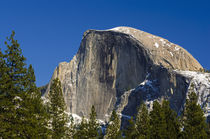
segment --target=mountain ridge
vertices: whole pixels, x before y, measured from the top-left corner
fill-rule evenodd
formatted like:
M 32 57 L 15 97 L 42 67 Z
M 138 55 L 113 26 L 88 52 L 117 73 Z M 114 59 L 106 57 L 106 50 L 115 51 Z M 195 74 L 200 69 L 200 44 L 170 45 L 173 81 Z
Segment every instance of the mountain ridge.
M 51 80 L 46 90 L 45 97 L 49 91 L 50 85 L 53 79 L 58 77 L 61 82 L 65 100 L 67 105 L 67 110 L 71 113 L 81 116 L 88 117 L 91 105 L 95 105 L 97 114 L 99 119 L 105 120 L 108 118 L 104 115 L 110 115 L 110 112 L 114 109 L 118 110 L 118 114 L 131 116 L 135 114 L 137 108 L 142 100 L 146 103 L 148 103 L 148 107 L 151 107 L 154 100 L 168 99 L 171 103 L 171 107 L 178 112 L 183 108 L 191 79 L 181 74 L 173 71 L 176 70 L 185 70 L 198 71 L 203 68 L 196 59 L 183 48 L 170 42 L 167 40 L 133 28 L 125 27 L 119 27 L 108 30 L 87 30 L 83 36 L 80 47 L 77 53 L 69 63 L 65 62 L 60 63 L 58 67 L 55 70 Z M 207 90 L 204 100 L 201 105 L 208 104 L 209 90 Z M 139 88 L 138 90 L 131 88 Z

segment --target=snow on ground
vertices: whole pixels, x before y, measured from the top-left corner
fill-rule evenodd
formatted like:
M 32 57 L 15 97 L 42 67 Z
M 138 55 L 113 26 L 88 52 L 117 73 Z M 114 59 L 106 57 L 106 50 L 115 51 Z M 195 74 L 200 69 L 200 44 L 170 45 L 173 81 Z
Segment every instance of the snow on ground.
M 42 99 L 44 104 L 48 103 L 49 101 L 50 100 L 45 97 L 47 96 L 42 96 L 41 99 Z
M 75 114 L 71 114 L 73 118 L 78 120 L 82 120 L 82 117 L 78 116 L 80 115 Z
M 74 123 L 78 124 L 82 121 L 82 117 L 76 114 L 67 112 L 65 112 L 69 115 L 67 116 L 72 116 L 74 120 Z M 100 123 L 98 124 L 105 124 L 105 122 L 103 120 L 99 119 L 96 120 Z M 88 121 L 87 117 L 86 119 L 85 117 L 84 119 Z

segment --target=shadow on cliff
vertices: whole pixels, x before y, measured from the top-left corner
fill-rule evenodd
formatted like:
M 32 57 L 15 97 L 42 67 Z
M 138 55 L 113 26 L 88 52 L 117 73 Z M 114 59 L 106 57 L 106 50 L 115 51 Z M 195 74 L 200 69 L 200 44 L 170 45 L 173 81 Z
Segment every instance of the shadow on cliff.
M 170 107 L 174 110 L 175 110 L 179 115 L 181 110 L 182 111 L 184 103 L 185 103 L 186 95 L 187 90 L 189 85 L 189 80 L 178 74 L 175 74 L 172 70 L 164 68 L 160 66 L 154 66 L 148 70 L 149 74 L 149 76 L 145 79 L 143 83 L 142 83 L 137 87 L 133 90 L 131 92 L 128 97 L 128 102 L 127 104 L 122 111 L 121 123 L 122 123 L 121 127 L 125 127 L 128 123 L 129 116 L 133 116 L 135 120 L 135 115 L 137 114 L 137 110 L 142 102 L 152 102 L 156 100 L 161 101 L 162 99 L 166 99 L 170 101 Z M 151 103 L 146 103 L 147 107 L 150 109 L 152 108 Z

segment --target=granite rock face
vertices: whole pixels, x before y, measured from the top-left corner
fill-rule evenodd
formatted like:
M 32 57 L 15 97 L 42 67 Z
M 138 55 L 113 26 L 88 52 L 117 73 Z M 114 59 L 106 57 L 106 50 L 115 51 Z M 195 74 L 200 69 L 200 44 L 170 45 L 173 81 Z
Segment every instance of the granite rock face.
M 115 27 L 117 28 L 110 29 L 110 30 L 123 33 L 128 34 L 144 45 L 142 45 L 145 49 L 149 49 L 150 56 L 153 62 L 153 64 L 161 65 L 168 68 L 183 70 L 189 70 L 196 71 L 200 69 L 202 69 L 202 67 L 194 57 L 184 49 L 178 45 L 172 43 L 165 39 L 136 29 L 128 27 Z
M 92 105 L 94 105 L 99 119 L 106 120 L 109 116 L 112 110 L 116 109 L 119 114 L 123 117 L 128 118 L 136 113 L 136 109 L 142 100 L 147 103 L 148 107 L 152 107 L 153 100 L 169 99 L 171 103 L 171 107 L 179 113 L 183 108 L 190 84 L 194 82 L 196 86 L 200 101 L 199 104 L 208 109 L 205 104 L 209 104 L 208 99 L 210 93 L 209 74 L 205 74 L 205 79 L 207 83 L 204 85 L 202 81 L 195 82 L 198 78 L 197 74 L 204 75 L 203 73 L 196 72 L 203 67 L 185 50 L 181 47 L 172 43 L 165 39 L 139 30 L 127 27 L 118 27 L 113 29 L 101 31 L 95 30 L 89 30 L 84 33 L 80 47 L 77 53 L 69 63 L 65 62 L 59 64 L 59 65 L 55 70 L 50 82 L 55 78 L 59 78 L 61 82 L 64 95 L 67 106 L 69 112 L 81 116 L 88 117 Z M 49 83 L 44 96 L 47 96 L 51 83 Z M 189 70 L 194 72 L 184 72 Z

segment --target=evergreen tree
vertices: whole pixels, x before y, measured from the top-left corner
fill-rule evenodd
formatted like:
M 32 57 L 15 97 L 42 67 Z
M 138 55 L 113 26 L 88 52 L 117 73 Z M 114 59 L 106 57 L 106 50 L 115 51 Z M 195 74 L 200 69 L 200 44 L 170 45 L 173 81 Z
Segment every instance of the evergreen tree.
M 207 138 L 210 138 L 210 121 L 208 121 L 207 126 L 206 133 L 207 131 Z
M 35 105 L 33 105 L 31 94 L 36 92 L 35 79 L 34 73 L 32 71 L 32 66 L 27 70 L 25 62 L 26 58 L 22 55 L 22 51 L 18 42 L 14 38 L 15 33 L 13 31 L 11 37 L 6 39 L 9 41 L 5 43 L 7 47 L 4 55 L 1 51 L 0 54 L 0 83 L 0 126 L 1 124 L 0 133 L 1 137 L 6 138 L 32 138 L 42 136 L 47 133 L 47 129 L 44 125 L 42 120 L 34 120 L 38 117 L 43 117 L 36 114 L 42 115 L 42 113 L 35 113 L 34 108 L 35 110 Z M 37 100 L 38 104 L 42 105 L 41 101 L 41 97 L 36 96 L 32 97 Z M 31 79 L 33 79 L 33 87 L 28 84 L 32 84 Z
M 69 116 L 70 120 L 70 123 L 68 129 L 68 137 L 66 138 L 72 139 L 76 133 L 76 126 L 74 122 L 74 119 L 72 115 Z
M 167 138 L 172 139 L 177 139 L 179 137 L 180 133 L 180 124 L 178 119 L 177 116 L 176 112 L 171 109 L 169 103 L 169 101 L 163 100 L 162 105 L 162 109 L 164 113 L 165 117 L 166 126 L 167 134 Z
M 93 106 L 92 105 L 91 110 L 90 117 L 88 123 L 88 138 L 95 138 L 100 135 L 99 134 L 98 131 L 99 133 L 99 128 L 100 126 L 97 120 L 96 119 L 97 115 L 96 114 L 95 107 Z
M 184 138 L 191 139 L 206 139 L 207 137 L 206 130 L 205 132 L 206 127 L 205 116 L 204 118 L 204 113 L 199 104 L 197 104 L 197 102 L 198 98 L 194 92 L 192 92 L 187 96 L 189 97 L 186 101 L 186 102 L 183 120 L 184 129 L 183 130 L 183 134 Z
M 76 133 L 73 138 L 76 139 L 88 139 L 88 125 L 87 120 L 83 117 L 81 122 L 78 126 L 77 124 L 77 129 Z
M 150 133 L 150 138 L 153 139 L 163 139 L 167 138 L 167 126 L 166 124 L 164 112 L 162 111 L 161 106 L 157 101 L 154 101 L 153 104 L 153 109 L 150 113 L 150 119 L 151 117 L 150 124 L 151 128 Z
M 61 87 L 61 83 L 57 77 L 56 79 L 54 79 L 51 85 L 49 95 L 50 108 L 50 112 L 52 131 L 52 138 L 58 139 L 63 138 L 65 138 L 67 135 L 68 130 L 67 127 L 68 117 L 66 113 L 65 114 L 66 106 L 64 100 L 64 99 Z
M 10 136 L 7 134 L 9 134 L 7 130 L 11 128 L 10 125 L 9 121 L 4 121 L 7 119 L 7 115 L 11 115 L 13 113 L 6 113 L 9 112 L 9 109 L 12 109 L 12 107 L 11 103 L 9 108 L 8 104 L 9 100 L 10 99 L 6 98 L 6 87 L 5 89 L 7 76 L 6 72 L 7 70 L 6 66 L 6 62 L 4 58 L 4 54 L 2 52 L 0 48 L 0 126 L 1 124 L 0 133 L 0 138 L 3 137 Z
M 1 65 L 0 71 L 1 69 L 0 78 L 0 106 L 1 104 L 0 110 L 1 114 L 0 114 L 2 118 L 0 119 L 1 127 L 1 135 L 6 138 L 13 138 L 19 136 L 21 131 L 20 126 L 21 125 L 20 121 L 20 117 L 17 113 L 17 109 L 21 108 L 19 103 L 22 100 L 21 95 L 23 94 L 25 86 L 24 85 L 24 79 L 26 74 L 25 59 L 21 54 L 21 50 L 18 43 L 17 42 L 14 38 L 15 33 L 13 31 L 12 34 L 9 39 L 8 37 L 7 39 L 9 43 L 5 42 L 7 49 L 5 53 L 0 52 L 0 67 Z
M 0 95 L 3 95 L 3 91 L 5 83 L 5 79 L 6 79 L 5 75 L 7 70 L 6 66 L 6 62 L 4 58 L 4 54 L 2 52 L 0 48 L 0 92 L 1 90 Z
M 47 113 L 46 106 L 43 105 L 43 102 L 41 98 L 41 94 L 40 90 L 36 87 L 35 81 L 36 81 L 33 68 L 30 64 L 27 73 L 28 78 L 27 76 L 26 92 L 27 92 L 25 96 L 24 95 L 24 100 L 22 104 L 25 109 L 26 107 L 27 112 L 25 112 L 25 118 L 27 119 L 27 123 L 25 123 L 25 125 L 29 124 L 24 130 L 26 131 L 27 130 L 29 134 L 28 135 L 29 138 L 44 138 L 48 137 L 49 133 L 48 123 L 49 119 L 49 114 Z M 33 125 L 34 126 L 30 126 L 30 124 Z
M 124 134 L 126 139 L 136 139 L 137 138 L 137 134 L 135 122 L 133 119 L 133 118 L 132 116 L 130 120 L 129 118 L 129 123 L 128 127 L 124 130 Z
M 106 133 L 105 138 L 108 139 L 116 139 L 121 137 L 120 124 L 120 120 L 115 110 L 113 110 L 111 116 L 109 120 L 108 126 L 106 130 Z
M 74 138 L 79 139 L 77 138 L 88 139 L 92 139 L 101 138 L 102 134 L 101 136 L 102 133 L 98 133 L 100 132 L 100 126 L 97 120 L 96 119 L 97 115 L 96 114 L 95 108 L 93 105 L 91 108 L 90 117 L 88 121 L 83 117 L 81 122 L 78 126 L 77 132 L 74 137 Z
M 140 106 L 140 107 L 137 113 L 136 120 L 136 124 L 137 136 L 140 138 L 145 139 L 149 138 L 150 124 L 150 118 L 147 107 L 143 102 Z

